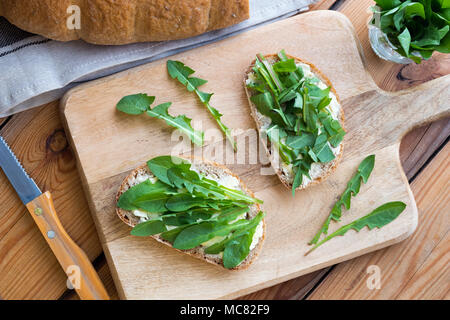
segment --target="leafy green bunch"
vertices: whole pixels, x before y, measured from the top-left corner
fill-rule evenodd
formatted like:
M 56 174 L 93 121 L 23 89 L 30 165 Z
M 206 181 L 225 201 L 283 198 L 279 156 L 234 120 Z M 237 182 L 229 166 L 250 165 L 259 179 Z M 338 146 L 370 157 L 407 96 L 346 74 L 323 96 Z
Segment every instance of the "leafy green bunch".
M 305 76 L 302 68 L 296 65 L 295 60 L 287 57 L 283 49 L 278 55 L 278 61 L 274 63 L 269 62 L 265 57 L 258 55 L 253 68 L 254 77 L 249 78 L 247 85 L 253 92 L 250 100 L 254 103 L 261 114 L 271 119 L 271 124 L 265 131 L 272 145 L 278 150 L 281 160 L 288 165 L 292 164 L 295 175 L 292 185 L 293 194 L 297 187 L 301 185 L 304 176 L 310 178 L 309 173 L 312 163 L 324 163 L 332 161 L 335 157 L 331 147 L 338 147 L 344 137 L 345 133 L 338 120 L 334 119 L 328 107 L 332 100 L 330 96 L 330 87 L 322 90 L 318 85 L 320 81 L 317 77 L 310 78 Z
M 236 143 L 233 137 L 230 129 L 225 125 L 221 119 L 223 115 L 215 108 L 211 106 L 210 101 L 214 93 L 207 93 L 199 90 L 199 87 L 207 83 L 209 81 L 196 77 L 191 77 L 191 75 L 195 73 L 195 71 L 181 62 L 179 61 L 167 60 L 167 68 L 168 72 L 172 79 L 176 79 L 182 84 L 186 87 L 189 92 L 195 92 L 201 102 L 207 109 L 213 117 L 219 127 L 232 145 L 235 152 L 237 151 Z
M 208 245 L 205 249 L 206 254 L 218 254 L 223 252 L 223 263 L 225 268 L 233 268 L 237 266 L 248 256 L 255 231 L 264 216 L 260 211 L 252 220 L 245 217 L 251 206 L 262 201 L 249 196 L 241 191 L 228 188 L 192 170 L 190 162 L 180 158 L 168 156 L 161 156 L 149 160 L 147 164 L 150 170 L 158 179 L 154 182 L 149 179 L 132 187 L 123 193 L 118 200 L 117 206 L 125 210 L 140 210 L 148 213 L 148 220 L 139 224 L 132 229 L 131 234 L 138 236 L 150 236 L 159 234 L 165 240 L 171 243 L 173 247 L 182 250 L 193 249 L 214 238 L 219 240 Z
M 380 12 L 380 28 L 387 36 L 391 42 L 397 49 L 396 51 L 403 56 L 407 57 L 419 64 L 422 59 L 429 59 L 434 51 L 445 53 L 450 53 L 450 0 L 375 0 L 377 6 L 373 7 L 373 12 Z M 376 22 L 372 20 L 372 25 Z

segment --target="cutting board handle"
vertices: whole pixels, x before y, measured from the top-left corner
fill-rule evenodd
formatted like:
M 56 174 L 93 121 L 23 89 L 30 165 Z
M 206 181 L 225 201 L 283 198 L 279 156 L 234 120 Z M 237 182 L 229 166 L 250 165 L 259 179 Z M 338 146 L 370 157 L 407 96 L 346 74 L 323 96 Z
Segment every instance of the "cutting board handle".
M 373 115 L 379 117 L 377 123 L 383 126 L 382 131 L 387 139 L 391 139 L 399 142 L 405 134 L 414 128 L 439 119 L 450 116 L 450 74 L 409 89 L 392 93 L 382 91 L 384 99 L 380 99 L 381 104 L 378 105 L 381 112 L 377 112 Z
M 72 285 L 81 299 L 86 300 L 109 300 L 109 296 L 102 283 L 96 271 L 85 252 L 72 240 L 63 227 L 56 213 L 51 194 L 47 191 L 26 205 L 28 209 L 39 228 L 63 269 L 67 274 Z

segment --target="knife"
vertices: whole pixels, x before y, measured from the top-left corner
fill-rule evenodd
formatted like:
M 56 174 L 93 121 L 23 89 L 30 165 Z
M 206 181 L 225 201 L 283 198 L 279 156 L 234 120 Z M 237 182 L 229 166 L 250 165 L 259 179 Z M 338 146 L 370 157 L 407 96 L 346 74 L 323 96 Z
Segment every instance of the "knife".
M 22 201 L 24 203 L 60 264 L 68 276 L 68 281 L 82 300 L 109 300 L 109 296 L 102 283 L 95 269 L 84 251 L 72 240 L 63 227 L 56 213 L 50 192 L 42 193 L 38 186 L 27 174 L 20 163 L 3 138 L 0 135 L 0 166 L 3 170 Z

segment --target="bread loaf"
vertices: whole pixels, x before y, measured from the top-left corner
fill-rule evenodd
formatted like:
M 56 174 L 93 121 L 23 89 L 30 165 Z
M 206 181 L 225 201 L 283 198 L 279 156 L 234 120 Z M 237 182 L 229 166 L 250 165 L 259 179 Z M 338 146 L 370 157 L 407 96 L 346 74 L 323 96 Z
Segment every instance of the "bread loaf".
M 82 39 L 89 43 L 108 45 L 115 45 L 132 43 L 136 42 L 174 40 L 198 35 L 205 32 L 222 28 L 238 23 L 249 18 L 249 0 L 104 0 L 0 0 L 0 15 L 20 28 L 55 40 L 66 41 Z M 81 12 L 80 29 L 70 29 L 66 22 L 73 12 L 67 9 L 73 5 L 79 6 Z

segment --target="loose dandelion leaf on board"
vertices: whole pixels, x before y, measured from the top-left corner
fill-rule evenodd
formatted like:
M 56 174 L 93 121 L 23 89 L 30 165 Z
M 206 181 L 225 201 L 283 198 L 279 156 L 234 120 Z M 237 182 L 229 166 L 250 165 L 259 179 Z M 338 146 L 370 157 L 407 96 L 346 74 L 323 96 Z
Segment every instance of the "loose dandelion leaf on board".
M 326 220 L 321 228 L 310 242 L 309 244 L 316 244 L 320 238 L 322 234 L 327 234 L 329 226 L 331 220 L 338 221 L 340 220 L 342 213 L 342 206 L 344 206 L 346 210 L 349 210 L 351 205 L 351 197 L 355 196 L 359 193 L 361 182 L 367 183 L 375 164 L 375 155 L 370 155 L 363 160 L 360 164 L 356 172 L 350 181 L 349 181 L 345 190 L 342 194 L 340 198 L 335 204 Z
M 135 94 L 123 97 L 117 104 L 116 108 L 120 111 L 130 115 L 139 115 L 145 112 L 152 117 L 165 120 L 167 124 L 179 130 L 188 136 L 193 143 L 199 146 L 202 146 L 204 141 L 204 133 L 201 131 L 194 130 L 191 125 L 191 119 L 184 115 L 180 115 L 175 117 L 169 114 L 168 110 L 171 105 L 171 102 L 164 103 L 156 106 L 152 109 L 151 104 L 155 101 L 155 97 L 140 93 L 141 94 Z
M 207 83 L 207 80 L 202 79 L 195 77 L 190 77 L 195 71 L 179 61 L 167 60 L 167 69 L 169 74 L 171 78 L 176 79 L 185 86 L 189 92 L 195 92 L 201 101 L 206 107 L 213 117 L 218 125 L 232 145 L 234 150 L 237 151 L 237 146 L 229 128 L 222 122 L 221 118 L 223 115 L 216 109 L 210 105 L 210 101 L 213 94 L 200 91 L 198 88 L 203 85 Z

